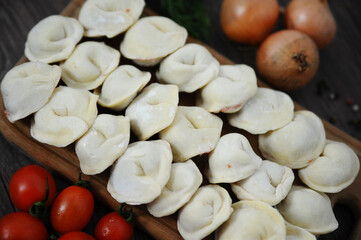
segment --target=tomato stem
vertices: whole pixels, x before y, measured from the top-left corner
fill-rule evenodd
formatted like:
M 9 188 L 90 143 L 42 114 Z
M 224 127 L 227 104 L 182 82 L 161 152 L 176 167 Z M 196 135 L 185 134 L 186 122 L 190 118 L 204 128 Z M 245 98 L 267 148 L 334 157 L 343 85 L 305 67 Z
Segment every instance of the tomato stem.
M 56 240 L 60 238 L 62 234 L 60 233 L 54 233 L 50 235 L 49 239 L 52 240 Z
M 36 202 L 31 206 L 29 210 L 29 214 L 34 217 L 36 217 L 40 219 L 44 219 L 48 216 L 49 212 L 47 207 L 49 194 L 49 186 L 48 177 L 46 177 L 46 187 L 45 198 L 41 201 Z
M 78 181 L 74 183 L 76 184 L 73 185 L 85 188 L 89 190 L 90 190 L 90 182 L 86 180 L 82 180 L 81 177 L 81 175 L 83 174 L 79 173 Z
M 304 51 L 303 51 L 301 52 L 300 52 L 292 56 L 292 59 L 296 62 L 298 66 L 298 70 L 301 72 L 304 72 L 309 66 L 310 68 L 310 65 L 306 58 L 308 57 L 304 54 Z
M 130 222 L 132 220 L 133 214 L 133 209 L 131 207 L 127 208 L 126 209 L 125 203 L 124 205 L 123 203 L 118 206 L 118 211 L 117 209 L 118 214 L 124 218 L 127 222 Z

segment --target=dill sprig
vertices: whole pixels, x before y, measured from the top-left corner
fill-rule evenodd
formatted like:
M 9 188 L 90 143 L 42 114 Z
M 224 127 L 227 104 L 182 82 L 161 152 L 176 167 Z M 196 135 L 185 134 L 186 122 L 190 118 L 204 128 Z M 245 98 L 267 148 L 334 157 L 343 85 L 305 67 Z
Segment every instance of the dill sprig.
M 205 7 L 204 0 L 161 0 L 161 6 L 162 10 L 166 12 L 167 15 L 176 22 L 187 29 L 188 33 L 195 38 L 203 41 L 207 41 L 209 37 L 210 20 Z

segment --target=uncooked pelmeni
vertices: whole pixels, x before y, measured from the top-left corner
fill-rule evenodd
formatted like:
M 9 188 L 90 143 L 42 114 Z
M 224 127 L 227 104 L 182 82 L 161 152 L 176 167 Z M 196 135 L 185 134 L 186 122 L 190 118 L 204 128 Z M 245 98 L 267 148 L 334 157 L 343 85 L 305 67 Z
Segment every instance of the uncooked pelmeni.
M 171 145 L 174 159 L 173 160 L 177 162 L 185 161 L 200 154 L 207 153 L 213 150 L 220 137 L 223 124 L 222 120 L 217 116 L 210 113 L 204 109 L 199 107 L 193 107 L 179 106 L 177 109 L 176 115 L 171 125 L 159 133 L 160 138 L 168 141 Z
M 202 87 L 215 78 L 216 78 L 219 72 L 220 65 L 219 63 L 206 48 L 198 44 L 190 43 L 179 49 L 161 61 L 159 70 L 156 74 L 159 81 L 163 83 L 174 84 L 178 86 L 181 92 L 193 92 Z
M 213 80 L 200 90 L 196 102 L 197 106 L 202 107 L 211 112 L 216 112 L 233 113 L 239 111 L 247 101 L 255 95 L 257 91 L 257 79 L 254 70 L 250 67 L 241 63 L 240 65 L 221 65 L 218 77 Z
M 292 100 L 287 94 L 280 91 L 275 90 L 267 88 L 263 88 L 259 87 L 257 91 L 256 95 L 247 101 L 241 110 L 232 114 L 228 115 L 228 121 L 230 125 L 238 128 L 243 129 L 253 134 L 263 134 L 271 130 L 275 130 L 280 128 L 288 124 L 292 120 L 294 112 L 294 105 Z
M 145 140 L 167 127 L 171 124 L 175 116 L 179 99 L 178 94 L 178 87 L 175 85 L 166 85 L 154 83 L 144 89 L 131 103 L 126 110 L 125 114 L 129 119 L 131 128 L 139 140 Z
M 294 115 L 293 120 L 285 126 L 279 129 L 267 133 L 263 135 L 259 135 L 259 148 L 266 159 L 271 160 L 294 169 L 302 168 L 308 165 L 323 152 L 326 142 L 325 130 L 321 120 L 314 113 L 304 110 L 295 112 Z
M 98 112 L 96 103 L 97 103 L 98 96 L 95 95 L 86 90 L 67 87 L 63 86 L 60 86 L 55 89 L 53 94 L 48 103 L 42 107 L 39 111 L 35 113 L 33 121 L 31 125 L 31 136 L 40 142 L 59 147 L 64 147 L 72 143 L 83 135 L 91 126 L 95 120 Z
M 111 38 L 125 31 L 136 21 L 137 21 L 141 14 L 145 5 L 144 0 L 87 0 L 83 5 L 80 10 L 79 15 L 79 19 L 80 23 L 84 26 L 85 30 L 84 35 L 88 37 L 94 37 L 105 36 Z
M 130 126 L 128 118 L 121 116 L 116 116 L 108 114 L 99 114 L 91 128 L 76 142 L 75 151 L 80 163 L 81 171 L 85 174 L 92 175 L 100 173 L 113 164 L 115 160 L 119 158 L 125 151 L 128 145 L 130 136 Z
M 327 141 L 326 146 L 321 156 L 316 159 L 308 166 L 298 171 L 299 176 L 304 183 L 311 188 L 318 191 L 330 193 L 334 193 L 339 192 L 352 184 L 358 173 L 360 168 L 360 163 L 358 158 L 354 151 L 344 143 L 328 140 Z
M 13 68 L 6 74 L 1 83 L 1 91 L 6 111 L 6 116 L 10 122 L 13 122 L 26 117 L 38 110 L 47 103 L 59 81 L 61 76 L 61 68 L 55 65 L 53 66 L 39 62 L 27 62 Z
M 315 235 L 314 235 L 302 228 L 291 224 L 287 222 L 286 223 L 286 231 L 287 235 L 286 236 L 286 240 L 316 240 L 316 239 Z
M 167 183 L 170 176 L 172 160 L 172 154 L 169 144 L 163 140 L 154 140 L 152 141 L 141 141 L 130 144 L 125 152 L 113 165 L 107 186 L 108 191 L 114 199 L 121 203 L 125 203 L 135 205 L 143 204 L 151 202 L 160 195 L 163 188 Z
M 71 56 L 64 62 L 59 65 L 62 69 L 62 80 L 69 86 L 75 88 L 81 88 L 85 89 L 90 90 L 94 89 L 102 84 L 105 79 L 119 64 L 120 59 L 120 55 L 119 51 L 100 42 L 89 41 L 81 43 L 77 46 Z
M 118 111 L 125 109 L 134 98 L 138 92 L 142 90 L 146 84 L 150 81 L 151 77 L 151 73 L 141 71 L 135 67 L 130 65 L 121 65 L 108 76 L 103 83 L 102 87 L 96 89 L 96 93 L 99 94 L 98 102 L 101 106 L 109 108 L 113 110 Z
M 74 18 L 57 15 L 52 15 L 42 20 L 35 25 L 28 34 L 26 43 L 25 44 L 25 56 L 31 61 L 38 61 L 46 63 L 51 63 L 61 61 L 67 59 L 73 51 L 76 44 L 81 40 L 84 31 L 82 26 L 79 21 Z
M 313 190 L 306 187 L 300 186 L 292 186 L 291 190 L 285 199 L 281 203 L 277 205 L 277 208 L 283 216 L 287 222 L 300 227 L 314 234 L 323 234 L 328 233 L 333 231 L 338 228 L 338 223 L 333 212 L 330 199 L 326 194 L 319 192 Z
M 163 189 L 161 195 L 152 202 L 147 205 L 147 209 L 153 216 L 160 217 L 166 216 L 174 213 L 185 204 L 187 203 L 200 186 L 202 182 L 202 175 L 198 168 L 192 160 L 187 160 L 189 161 L 177 163 L 173 163 L 172 166 L 170 177 L 167 184 Z
M 238 133 L 232 133 L 224 135 L 220 138 L 216 146 L 213 151 L 209 155 L 209 166 L 206 171 L 206 175 L 210 183 L 232 183 L 248 177 L 255 173 L 259 167 L 262 161 L 260 157 L 256 155 L 246 137 Z
M 134 61 L 137 64 L 145 66 L 153 66 L 160 62 L 163 58 L 184 45 L 188 34 L 185 28 L 179 25 L 172 20 L 168 18 L 160 16 L 151 16 L 139 19 L 126 33 L 124 38 L 120 46 L 120 50 L 123 56 Z
M 238 239 L 251 240 L 259 239 L 266 240 L 286 240 L 286 232 L 285 221 L 278 211 L 266 203 L 258 201 L 251 201 L 245 200 L 234 203 L 232 206 L 234 210 L 231 216 L 216 232 L 215 240 L 240 240 Z
M 178 230 L 184 239 L 189 240 L 193 240 L 202 239 L 210 234 L 229 218 L 233 211 L 231 198 L 225 189 L 217 185 L 207 185 L 198 189 L 197 191 L 188 203 L 179 211 L 178 215 L 177 224 Z
M 271 205 L 275 205 L 285 198 L 290 190 L 295 177 L 293 171 L 289 168 L 267 160 L 263 160 L 259 168 L 253 175 L 248 178 L 232 184 L 232 190 L 236 195 L 238 199 L 243 200 L 257 200 L 262 201 Z

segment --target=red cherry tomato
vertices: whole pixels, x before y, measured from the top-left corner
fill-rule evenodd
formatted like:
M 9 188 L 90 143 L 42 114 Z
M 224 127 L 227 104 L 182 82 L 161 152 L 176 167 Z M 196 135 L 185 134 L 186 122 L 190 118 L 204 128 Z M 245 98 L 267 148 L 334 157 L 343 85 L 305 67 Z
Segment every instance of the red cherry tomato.
M 89 190 L 83 187 L 77 186 L 71 186 L 64 189 L 55 199 L 51 208 L 50 215 L 50 220 L 53 227 L 55 231 L 63 234 L 68 232 L 75 231 L 79 231 L 83 229 L 89 222 L 92 216 L 94 207 L 94 200 L 93 196 Z
M 0 239 L 3 240 L 35 240 L 33 239 L 40 240 L 48 240 L 49 238 L 48 233 L 45 226 L 39 219 L 32 216 L 28 213 L 22 212 L 14 212 L 4 216 L 0 221 Z
M 52 199 L 56 193 L 56 184 L 54 179 L 52 175 L 44 168 L 40 166 L 36 165 L 29 165 L 22 168 L 15 172 L 10 181 L 9 186 L 9 192 L 11 200 L 15 206 L 17 208 L 22 211 L 28 212 L 30 207 L 36 202 L 45 200 L 47 183 L 48 180 L 49 194 L 46 200 L 47 201 Z
M 97 240 L 131 240 L 133 236 L 134 230 L 132 225 L 116 212 L 111 212 L 100 219 L 95 228 L 94 235 Z
M 86 233 L 79 231 L 74 231 L 65 234 L 61 236 L 58 240 L 96 240 L 92 236 Z

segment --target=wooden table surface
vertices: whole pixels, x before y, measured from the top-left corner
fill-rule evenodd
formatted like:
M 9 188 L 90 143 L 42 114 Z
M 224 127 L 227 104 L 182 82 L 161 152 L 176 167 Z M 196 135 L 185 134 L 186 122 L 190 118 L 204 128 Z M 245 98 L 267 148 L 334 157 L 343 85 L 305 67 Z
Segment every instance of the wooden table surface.
M 361 141 L 361 108 L 361 79 L 361 13 L 361 0 L 331 0 L 330 7 L 336 19 L 338 28 L 336 37 L 330 46 L 320 51 L 320 64 L 317 74 L 310 84 L 299 90 L 292 92 L 288 92 L 292 99 L 324 119 L 331 122 L 345 132 Z M 4 77 L 7 71 L 13 67 L 23 54 L 27 33 L 36 23 L 47 16 L 59 13 L 71 1 L 67 0 L 0 0 L 0 80 Z M 206 0 L 208 13 L 211 20 L 212 26 L 207 44 L 236 63 L 243 63 L 255 67 L 255 58 L 256 46 L 247 46 L 230 41 L 222 32 L 219 21 L 219 12 L 222 0 Z M 0 218 L 9 213 L 15 211 L 8 194 L 8 184 L 13 173 L 18 169 L 26 165 L 36 163 L 20 151 L 17 147 L 10 144 L 0 134 Z M 318 239 L 346 239 L 352 228 L 352 222 L 356 220 L 351 210 L 341 205 L 335 207 L 334 211 L 340 223 L 339 229 L 333 233 L 322 236 Z M 92 220 L 84 231 L 92 233 L 96 222 L 106 213 L 110 210 L 97 203 Z M 71 183 L 54 172 L 59 191 Z M 160 14 L 159 0 L 147 0 L 147 6 Z M 136 228 L 134 239 L 151 239 L 148 235 Z M 319 92 L 319 86 L 326 83 L 328 87 Z M 285 6 L 289 0 L 279 0 L 280 5 Z M 276 29 L 283 28 L 282 21 L 278 22 Z

